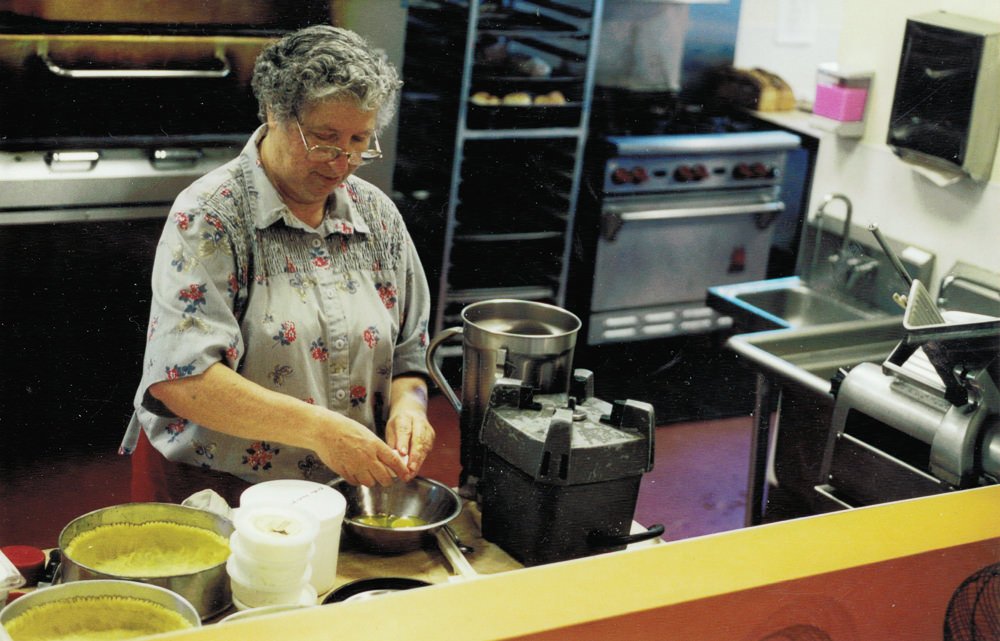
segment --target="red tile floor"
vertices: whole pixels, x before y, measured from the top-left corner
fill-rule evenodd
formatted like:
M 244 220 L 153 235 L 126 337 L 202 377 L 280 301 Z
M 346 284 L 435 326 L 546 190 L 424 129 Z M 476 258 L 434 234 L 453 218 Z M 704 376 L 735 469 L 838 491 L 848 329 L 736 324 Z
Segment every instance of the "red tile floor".
M 664 540 L 674 540 L 734 529 L 742 526 L 745 501 L 751 422 L 749 416 L 717 420 L 670 424 L 656 428 L 655 468 L 643 476 L 634 519 L 645 526 L 660 523 L 665 526 Z M 27 544 L 45 548 L 56 546 L 60 530 L 72 519 L 91 510 L 129 501 L 129 461 L 109 447 L 106 451 L 91 451 L 85 455 L 51 457 L 0 470 L 0 545 Z M 429 413 L 438 433 L 436 448 L 423 469 L 423 475 L 453 485 L 458 482 L 458 417 L 442 395 L 433 395 Z

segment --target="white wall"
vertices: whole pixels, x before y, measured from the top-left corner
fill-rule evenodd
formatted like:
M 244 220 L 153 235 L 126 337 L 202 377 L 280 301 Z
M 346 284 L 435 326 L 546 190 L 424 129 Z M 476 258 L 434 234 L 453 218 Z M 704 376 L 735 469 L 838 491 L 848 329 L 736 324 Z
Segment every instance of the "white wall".
M 887 236 L 934 251 L 937 256 L 936 282 L 928 284 L 933 291 L 946 270 L 960 260 L 1000 273 L 1000 158 L 995 161 L 990 182 L 981 185 L 965 179 L 948 187 L 938 187 L 896 158 L 885 143 L 906 17 L 939 9 L 1000 23 L 1000 2 L 977 0 L 743 0 L 735 66 L 766 68 L 789 80 L 798 98 L 812 101 L 817 63 L 836 62 L 845 68 L 874 70 L 875 76 L 869 98 L 865 134 L 859 141 L 820 133 L 821 142 L 810 205 L 811 214 L 825 193 L 843 192 L 853 199 L 855 224 L 878 223 Z M 800 16 L 814 12 L 813 27 L 796 30 L 816 34 L 811 42 L 793 44 L 778 31 L 781 11 L 801 11 Z M 1000 95 L 995 104 L 1000 108 Z

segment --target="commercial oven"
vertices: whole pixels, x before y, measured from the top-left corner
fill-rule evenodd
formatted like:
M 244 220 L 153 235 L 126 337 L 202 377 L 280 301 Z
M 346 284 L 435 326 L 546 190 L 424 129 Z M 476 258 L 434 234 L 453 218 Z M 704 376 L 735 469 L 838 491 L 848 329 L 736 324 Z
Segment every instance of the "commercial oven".
M 780 130 L 757 130 L 735 120 L 680 112 L 658 132 L 602 136 L 590 146 L 589 205 L 579 219 L 574 276 L 575 310 L 584 321 L 581 361 L 610 380 L 624 381 L 625 392 L 603 391 L 605 397 L 624 393 L 656 404 L 658 420 L 687 420 L 747 413 L 752 401 L 752 382 L 735 363 L 727 361 L 721 345 L 732 330 L 732 319 L 706 306 L 706 291 L 710 286 L 769 278 L 775 243 L 800 224 L 798 211 L 788 211 L 782 189 L 790 156 L 801 148 L 800 137 Z
M 5 471 L 38 457 L 80 454 L 80 450 L 115 450 L 128 417 L 141 367 L 149 309 L 150 276 L 154 250 L 174 197 L 193 180 L 235 156 L 259 121 L 249 81 L 259 49 L 288 30 L 330 18 L 326 2 L 296 3 L 294 10 L 278 2 L 161 3 L 73 2 L 10 2 L 0 2 L 0 167 L 0 354 L 0 423 L 5 439 L 0 465 Z
M 594 253 L 594 270 L 587 335 L 588 344 L 614 343 L 727 329 L 732 321 L 705 306 L 705 293 L 709 286 L 763 279 L 766 273 L 775 222 L 785 207 L 777 192 L 785 163 L 785 152 L 798 146 L 799 137 L 776 130 L 718 135 L 635 136 L 607 138 L 612 150 L 604 166 L 599 226 Z

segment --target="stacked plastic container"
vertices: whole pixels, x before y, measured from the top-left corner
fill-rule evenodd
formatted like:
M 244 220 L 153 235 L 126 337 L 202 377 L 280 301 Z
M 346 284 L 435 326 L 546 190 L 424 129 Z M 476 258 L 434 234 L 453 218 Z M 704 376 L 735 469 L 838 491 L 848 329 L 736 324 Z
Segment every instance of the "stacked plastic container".
M 309 513 L 292 507 L 273 505 L 261 505 L 237 509 L 234 521 L 235 530 L 230 538 L 231 553 L 227 563 L 227 571 L 230 577 L 234 604 L 239 610 L 276 605 L 310 605 L 316 602 L 317 592 L 310 582 L 312 574 L 311 562 L 314 556 L 319 526 L 317 519 Z
M 315 537 L 315 551 L 310 561 L 311 573 L 310 584 L 319 596 L 335 587 L 342 524 L 346 509 L 346 500 L 342 494 L 329 486 L 311 481 L 287 479 L 263 482 L 250 487 L 242 493 L 235 523 L 238 533 L 239 527 L 239 514 L 244 511 L 271 507 L 288 509 L 309 515 L 314 519 L 317 525 L 317 533 Z

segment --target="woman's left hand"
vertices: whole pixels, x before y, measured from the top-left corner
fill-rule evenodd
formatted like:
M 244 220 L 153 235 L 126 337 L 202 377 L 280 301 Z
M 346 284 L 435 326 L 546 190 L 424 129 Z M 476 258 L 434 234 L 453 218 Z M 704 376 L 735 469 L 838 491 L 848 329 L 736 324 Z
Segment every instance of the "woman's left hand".
M 427 417 L 427 390 L 425 381 L 419 377 L 397 377 L 392 384 L 390 414 L 386 427 L 386 443 L 397 451 L 407 462 L 408 476 L 402 480 L 408 481 L 415 477 L 432 449 L 435 439 L 435 432 Z

